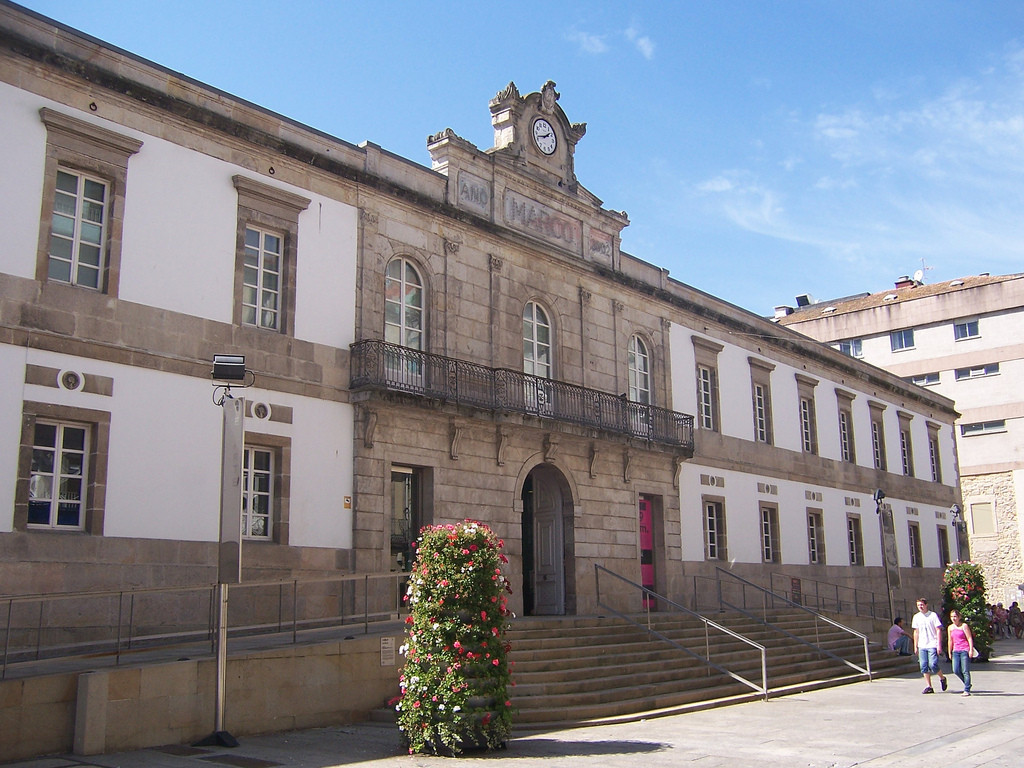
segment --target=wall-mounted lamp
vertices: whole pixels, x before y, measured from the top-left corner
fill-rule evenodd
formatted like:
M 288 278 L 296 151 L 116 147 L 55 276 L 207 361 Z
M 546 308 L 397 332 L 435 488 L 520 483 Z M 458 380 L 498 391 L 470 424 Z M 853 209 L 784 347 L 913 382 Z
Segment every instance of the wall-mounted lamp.
M 958 530 L 966 530 L 966 522 L 963 517 L 961 508 L 957 504 L 953 504 L 949 510 L 952 526 Z
M 216 405 L 222 405 L 225 399 L 231 399 L 231 386 L 249 387 L 255 383 L 255 373 L 245 368 L 245 355 L 216 354 L 213 359 L 213 368 L 210 373 L 215 386 L 213 398 Z
M 882 500 L 886 499 L 886 495 L 882 489 L 876 489 L 873 495 L 873 499 L 876 505 L 876 514 L 880 514 Z

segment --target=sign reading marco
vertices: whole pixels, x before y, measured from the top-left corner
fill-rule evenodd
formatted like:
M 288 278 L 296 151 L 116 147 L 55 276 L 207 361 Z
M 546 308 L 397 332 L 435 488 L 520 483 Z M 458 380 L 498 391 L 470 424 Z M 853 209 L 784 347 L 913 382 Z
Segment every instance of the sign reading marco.
M 579 254 L 582 250 L 582 225 L 580 221 L 565 216 L 542 204 L 506 189 L 504 193 L 504 216 L 506 224 L 517 229 L 542 238 L 562 247 L 572 250 Z

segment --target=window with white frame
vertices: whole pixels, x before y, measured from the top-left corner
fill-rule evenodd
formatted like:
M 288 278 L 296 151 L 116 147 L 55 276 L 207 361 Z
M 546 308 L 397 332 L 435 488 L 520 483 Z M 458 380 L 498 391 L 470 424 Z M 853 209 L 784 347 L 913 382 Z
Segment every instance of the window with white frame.
M 856 463 L 856 452 L 853 422 L 853 401 L 855 397 L 854 393 L 843 390 L 837 388 L 835 392 L 837 400 L 840 447 L 840 457 L 843 462 Z
M 420 351 L 424 351 L 424 301 L 425 295 L 423 281 L 415 265 L 406 257 L 397 257 L 388 262 L 385 274 L 385 325 L 384 329 L 385 341 Z
M 280 313 L 282 266 L 282 239 L 279 234 L 248 226 L 245 231 L 245 264 L 243 278 L 242 307 L 242 324 L 275 330 L 280 328 Z
M 264 448 L 247 446 L 243 453 L 242 524 L 242 537 L 252 539 L 269 539 L 273 536 L 274 488 L 274 455 L 272 451 Z
M 47 224 L 40 227 L 36 272 L 37 279 L 64 283 L 107 293 L 112 296 L 118 296 L 125 193 L 129 158 L 140 150 L 142 142 L 48 108 L 42 108 L 39 115 L 46 128 L 47 140 L 42 198 L 42 218 Z
M 838 342 L 837 348 L 843 353 L 849 356 L 859 358 L 863 356 L 862 347 L 862 339 L 856 338 L 858 339 L 851 339 Z
M 695 335 L 691 337 L 695 355 L 697 396 L 697 427 L 711 431 L 720 431 L 719 385 L 718 376 L 718 355 L 724 349 L 723 345 Z
M 929 457 L 932 481 L 938 483 L 942 482 L 942 470 L 940 452 L 939 432 L 940 428 L 937 424 L 927 423 L 928 433 Z
M 940 376 L 938 372 L 929 372 L 927 373 L 915 375 L 911 377 L 911 382 L 916 385 L 921 386 L 931 386 L 939 383 L 940 379 Z
M 957 381 L 996 375 L 1000 373 L 1000 366 L 998 362 L 955 369 L 954 376 Z
M 308 207 L 310 200 L 262 182 L 236 174 L 232 178 L 237 194 L 237 220 L 235 304 L 234 320 L 238 325 L 289 334 L 294 332 L 296 281 L 296 263 L 298 248 L 298 222 L 300 214 Z
M 90 430 L 88 425 L 38 421 L 35 424 L 31 458 L 31 470 L 28 487 L 28 527 L 79 530 L 84 528 L 86 507 Z
M 954 339 L 957 341 L 979 337 L 979 322 L 977 319 L 955 322 L 954 325 Z
M 910 567 L 917 568 L 923 567 L 923 561 L 920 528 L 918 523 L 912 521 L 908 523 L 908 530 L 910 561 Z
M 724 503 L 719 500 L 709 500 L 705 499 L 703 503 L 704 512 L 705 545 L 706 559 L 711 560 L 726 560 L 727 556 L 724 508 Z
M 816 454 L 818 450 L 816 414 L 814 394 L 818 381 L 810 377 L 800 374 L 796 374 L 798 394 L 798 407 L 802 449 L 805 453 Z
M 526 374 L 550 379 L 552 371 L 552 332 L 551 325 L 546 312 L 538 303 L 531 301 L 525 305 L 523 313 L 523 369 Z
M 903 329 L 890 332 L 891 348 L 893 352 L 914 348 L 914 330 L 912 329 Z
M 750 356 L 748 362 L 750 367 L 754 434 L 754 441 L 769 444 L 773 444 L 773 425 L 770 380 L 771 374 L 775 367 L 772 363 Z
M 887 460 L 885 446 L 885 442 L 883 412 L 885 406 L 877 403 L 869 403 L 873 461 L 874 467 L 879 470 L 883 471 L 887 471 Z
M 825 554 L 825 549 L 823 519 L 823 513 L 819 510 L 808 510 L 807 520 L 808 530 L 809 563 L 813 565 L 822 565 L 826 563 Z
M 905 426 L 901 425 L 899 432 L 900 438 L 901 457 L 903 474 L 910 477 L 914 476 L 914 470 L 911 431 L 909 425 Z
M 977 435 L 999 433 L 1007 431 L 1004 419 L 963 424 L 960 426 L 961 435 L 965 437 Z
M 761 519 L 761 538 L 763 562 L 770 563 L 776 563 L 780 561 L 778 509 L 773 506 L 762 504 L 760 509 Z
M 863 537 L 860 517 L 855 515 L 847 515 L 848 546 L 850 565 L 855 566 L 859 566 L 864 565 L 864 556 Z
M 635 335 L 630 337 L 628 349 L 628 399 L 634 403 L 651 404 L 650 376 L 650 357 L 645 343 L 639 336 Z

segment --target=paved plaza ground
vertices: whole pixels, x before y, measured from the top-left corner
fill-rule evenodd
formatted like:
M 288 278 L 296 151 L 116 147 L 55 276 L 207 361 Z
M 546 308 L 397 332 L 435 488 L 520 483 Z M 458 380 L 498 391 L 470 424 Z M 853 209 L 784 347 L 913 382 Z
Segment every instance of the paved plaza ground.
M 922 696 L 923 682 L 916 676 L 894 677 L 688 714 L 648 719 L 639 722 L 531 733 L 516 732 L 505 751 L 452 758 L 402 754 L 396 727 L 365 724 L 242 738 L 237 749 L 169 747 L 92 757 L 58 756 L 7 764 L 3 768 L 223 768 L 328 768 L 332 766 L 367 768 L 416 768 L 465 764 L 477 768 L 502 762 L 508 768 L 573 768 L 584 765 L 614 768 L 657 768 L 664 766 L 783 768 L 841 768 L 847 766 L 941 767 L 945 762 L 958 768 L 1018 768 L 1024 764 L 1024 640 L 997 640 L 995 659 L 973 669 L 974 696 L 962 698 L 960 681 L 950 675 L 949 692 Z

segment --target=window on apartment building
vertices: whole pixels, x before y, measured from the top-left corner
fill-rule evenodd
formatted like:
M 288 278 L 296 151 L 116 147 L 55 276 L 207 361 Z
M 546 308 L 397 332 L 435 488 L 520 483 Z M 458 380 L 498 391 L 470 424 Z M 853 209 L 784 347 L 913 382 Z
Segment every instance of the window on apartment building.
M 979 337 L 979 321 L 975 318 L 974 320 L 962 321 L 954 323 L 954 339 L 957 341 Z
M 875 468 L 882 471 L 887 471 L 887 459 L 886 455 L 883 414 L 884 406 L 875 403 L 869 404 L 870 412 L 873 463 Z
M 923 567 L 923 560 L 920 528 L 918 522 L 908 522 L 909 551 L 910 553 L 910 567 L 919 568 Z
M 902 329 L 890 332 L 891 348 L 893 352 L 914 348 L 914 329 Z
M 837 347 L 839 351 L 849 356 L 859 358 L 863 356 L 862 347 L 862 339 L 855 339 L 843 340 L 837 343 Z
M 720 500 L 711 500 L 705 499 L 703 503 L 704 515 L 705 551 L 707 560 L 727 560 L 726 534 L 724 507 L 724 502 Z
M 970 436 L 1006 432 L 1005 419 L 996 420 L 963 424 L 960 426 L 961 435 L 965 437 Z
M 384 337 L 386 342 L 420 351 L 424 351 L 425 317 L 425 294 L 423 280 L 416 266 L 407 257 L 397 257 L 390 260 L 385 270 L 384 294 L 385 302 L 384 325 Z
M 913 477 L 915 474 L 914 468 L 913 447 L 911 425 L 911 419 L 907 414 L 899 413 L 899 433 L 902 471 L 905 476 Z
M 121 237 L 129 158 L 141 148 L 142 142 L 43 107 L 39 115 L 46 128 L 47 141 L 42 200 L 42 216 L 49 226 L 41 227 L 37 255 L 36 278 L 41 281 L 61 282 L 107 293 L 112 296 L 118 296 L 121 254 Z
M 761 541 L 763 562 L 770 563 L 780 563 L 779 523 L 777 507 L 762 504 L 760 509 L 761 523 Z
M 940 565 L 943 569 L 951 562 L 948 529 L 945 525 L 937 525 L 937 541 L 940 560 Z
M 718 356 L 724 346 L 698 336 L 692 336 L 691 340 L 694 347 L 696 366 L 697 404 L 697 428 L 720 432 L 720 411 L 718 369 Z
M 997 530 L 994 501 L 989 500 L 972 502 L 968 504 L 971 529 L 971 534 L 975 536 L 991 536 L 996 534 Z
M 856 462 L 856 450 L 853 423 L 853 402 L 855 395 L 844 390 L 836 389 L 836 396 L 837 400 L 840 446 L 840 457 L 842 461 L 852 463 Z
M 750 365 L 751 377 L 754 430 L 754 437 L 755 441 L 768 444 L 773 444 L 772 406 L 771 401 L 770 376 L 775 366 L 759 359 L 751 357 L 747 359 Z
M 987 364 L 968 367 L 955 369 L 954 374 L 955 380 L 960 380 L 978 378 L 1000 374 L 1000 366 L 998 362 Z
M 530 301 L 525 305 L 523 315 L 523 339 L 524 373 L 543 378 L 550 378 L 552 371 L 552 332 L 551 325 L 546 312 L 538 303 Z
M 635 335 L 630 337 L 628 349 L 628 399 L 633 402 L 647 404 L 651 404 L 650 367 L 650 358 L 646 344 L 639 336 Z
M 807 517 L 807 523 L 809 555 L 809 562 L 813 565 L 822 565 L 826 564 L 823 519 L 823 513 L 819 510 L 808 510 Z
M 309 199 L 236 174 L 232 180 L 237 192 L 238 208 L 236 255 L 235 322 L 241 325 L 290 334 L 294 328 L 298 220 L 300 213 L 309 206 Z
M 247 539 L 288 543 L 289 504 L 287 490 L 290 484 L 290 440 L 279 436 L 247 433 L 243 456 L 242 511 L 242 538 Z
M 26 401 L 23 405 L 22 431 L 18 459 L 18 474 L 14 499 L 14 530 L 72 530 L 102 535 L 109 439 L 109 413 L 80 408 Z
M 847 515 L 848 548 L 850 565 L 857 566 L 864 565 L 864 557 L 863 538 L 860 515 Z
M 932 481 L 938 483 L 942 482 L 942 472 L 940 452 L 939 431 L 939 425 L 929 423 L 927 426 L 928 432 L 929 459 Z
M 931 386 L 939 383 L 940 377 L 938 372 L 931 372 L 912 376 L 910 380 L 914 384 L 920 386 Z
M 805 453 L 815 454 L 818 452 L 817 431 L 814 391 L 817 384 L 817 380 L 798 374 L 796 376 L 798 392 L 798 406 L 802 448 Z

